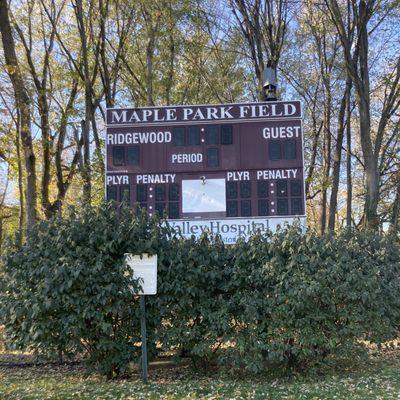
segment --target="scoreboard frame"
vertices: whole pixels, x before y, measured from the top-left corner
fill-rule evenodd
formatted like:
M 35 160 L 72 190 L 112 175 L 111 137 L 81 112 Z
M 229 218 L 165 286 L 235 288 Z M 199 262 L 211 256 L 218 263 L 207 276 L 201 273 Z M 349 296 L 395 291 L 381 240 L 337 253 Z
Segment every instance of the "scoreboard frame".
M 108 108 L 106 126 L 106 175 L 105 180 L 106 198 L 121 201 L 125 199 L 134 209 L 146 208 L 150 216 L 157 212 L 166 216 L 170 225 L 185 237 L 198 236 L 205 231 L 220 234 L 226 243 L 234 243 L 240 237 L 247 238 L 257 231 L 275 231 L 278 225 L 292 224 L 297 218 L 305 228 L 306 216 L 304 168 L 303 105 L 298 101 L 275 101 L 270 102 L 167 106 L 163 107 L 117 108 Z

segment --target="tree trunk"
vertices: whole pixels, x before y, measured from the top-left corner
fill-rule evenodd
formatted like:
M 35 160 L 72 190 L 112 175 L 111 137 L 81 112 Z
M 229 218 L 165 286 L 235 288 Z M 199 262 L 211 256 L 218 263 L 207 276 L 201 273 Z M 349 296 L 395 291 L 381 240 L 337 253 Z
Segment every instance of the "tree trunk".
M 1 216 L 0 217 L 0 257 L 2 253 L 3 234 L 3 220 Z
M 326 229 L 327 213 L 327 192 L 329 184 L 330 177 L 331 157 L 331 105 L 332 103 L 330 81 L 326 76 L 325 78 L 325 90 L 326 98 L 325 96 L 324 115 L 324 160 L 322 192 L 321 216 L 320 219 L 320 231 L 322 235 L 324 234 Z
M 360 116 L 360 133 L 361 145 L 364 157 L 365 165 L 366 188 L 365 201 L 365 209 L 364 228 L 376 230 L 379 224 L 378 220 L 377 211 L 379 192 L 379 179 L 377 158 L 372 146 L 371 129 L 370 104 L 369 65 L 368 67 L 368 46 L 369 48 L 368 38 L 367 19 L 365 23 L 359 25 L 359 61 L 360 81 L 358 87 L 358 103 Z M 368 14 L 366 2 L 361 0 L 359 7 L 360 17 Z
M 394 199 L 392 211 L 390 225 L 390 232 L 393 233 L 397 233 L 399 225 L 400 207 L 400 172 L 396 175 L 398 176 L 397 181 L 397 187 L 395 199 Z
M 18 126 L 17 127 L 15 141 L 17 158 L 18 176 L 18 182 L 19 204 L 19 214 L 18 237 L 21 242 L 25 218 L 25 205 L 23 185 L 23 171 L 21 154 L 20 141 L 20 131 L 19 127 L 20 123 L 19 111 L 18 113 L 17 122 Z
M 26 195 L 27 231 L 29 232 L 35 223 L 37 215 L 36 204 L 37 206 L 36 177 L 36 162 L 32 143 L 30 107 L 31 103 L 19 66 L 15 50 L 15 45 L 9 18 L 7 0 L 0 0 L 0 29 L 2 36 L 3 49 L 6 63 L 6 67 L 12 83 L 15 95 L 16 103 L 20 117 L 20 135 L 23 148 L 27 178 Z
M 351 142 L 351 103 L 350 105 L 351 97 L 351 90 L 346 94 L 348 95 L 347 102 L 347 110 L 346 115 L 347 113 L 346 132 L 346 178 L 347 176 L 346 183 L 347 187 L 346 210 L 346 226 L 348 229 L 351 228 L 352 222 L 352 174 L 351 153 L 352 149 Z
M 90 126 L 92 119 L 93 106 L 92 105 L 92 84 L 90 76 L 89 62 L 88 58 L 87 39 L 84 21 L 82 0 L 76 0 L 76 14 L 81 42 L 82 50 L 82 55 L 84 70 L 85 96 L 85 119 L 81 121 L 82 134 L 83 138 L 83 148 L 84 152 L 83 157 L 83 166 L 82 177 L 84 182 L 83 187 L 83 204 L 90 204 L 91 200 L 91 174 L 90 151 Z
M 155 34 L 152 28 L 150 28 L 149 35 L 150 35 L 146 49 L 146 78 L 147 100 L 147 105 L 152 106 L 154 105 L 153 90 L 153 61 L 155 41 Z
M 345 121 L 346 107 L 348 99 L 348 94 L 351 89 L 351 81 L 348 77 L 346 83 L 345 92 L 341 100 L 338 118 L 338 128 L 337 139 L 335 149 L 332 177 L 332 186 L 330 199 L 328 228 L 330 232 L 334 232 L 335 226 L 337 207 L 337 198 L 339 186 L 340 170 L 342 154 L 342 150 L 345 126 Z
M 317 128 L 316 119 L 317 118 L 313 117 L 313 138 L 311 152 L 311 158 L 309 163 L 309 167 L 307 177 L 305 183 L 305 193 L 307 200 L 310 196 L 310 188 L 315 168 L 316 160 L 318 149 L 318 144 L 321 131 L 322 127 L 322 123 L 319 128 Z
M 81 126 L 83 142 L 82 170 L 81 174 L 83 179 L 83 204 L 88 205 L 91 201 L 91 185 L 90 162 L 90 148 L 89 135 L 88 124 L 83 119 L 81 122 Z
M 340 36 L 345 58 L 345 63 L 348 74 L 352 80 L 356 95 L 356 99 L 359 111 L 359 133 L 365 169 L 365 201 L 363 223 L 364 229 L 368 229 L 377 230 L 379 223 L 377 214 L 377 210 L 379 195 L 379 183 L 378 164 L 377 160 L 378 154 L 374 151 L 371 133 L 370 102 L 370 84 L 368 58 L 369 49 L 368 42 L 369 37 L 368 28 L 368 24 L 374 12 L 373 2 L 364 0 L 358 2 L 348 3 L 348 20 L 347 25 L 350 26 L 350 10 L 352 10 L 352 24 L 356 25 L 357 40 L 354 44 L 353 29 L 346 30 L 341 10 L 337 0 L 326 0 L 332 19 Z
M 171 92 L 173 84 L 174 73 L 175 61 L 175 45 L 173 33 L 173 25 L 169 28 L 171 29 L 169 37 L 169 59 L 167 76 L 166 91 L 166 105 L 170 105 L 171 103 Z
M 50 181 L 51 183 L 50 162 L 51 164 L 50 157 L 51 143 L 50 136 L 49 115 L 49 111 L 46 94 L 39 92 L 38 101 L 39 110 L 41 122 L 41 131 L 42 151 L 43 161 L 42 168 L 43 168 L 41 184 L 41 201 L 42 209 L 47 219 L 51 217 L 49 191 Z M 45 90 L 43 87 L 42 89 L 44 92 Z
M 365 229 L 377 230 L 378 226 L 377 210 L 379 191 L 379 177 L 377 169 L 377 161 L 373 151 L 370 135 L 370 121 L 369 98 L 369 94 L 365 93 L 361 93 L 358 97 L 360 125 L 360 132 L 361 146 L 363 151 L 365 168 L 365 200 L 363 225 Z

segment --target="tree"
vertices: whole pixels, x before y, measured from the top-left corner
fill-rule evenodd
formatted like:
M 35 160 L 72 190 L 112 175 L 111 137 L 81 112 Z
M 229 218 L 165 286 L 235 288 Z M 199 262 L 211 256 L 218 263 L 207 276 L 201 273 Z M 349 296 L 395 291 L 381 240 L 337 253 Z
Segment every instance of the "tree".
M 7 71 L 13 86 L 15 95 L 15 100 L 19 114 L 19 131 L 24 154 L 25 164 L 27 176 L 26 195 L 27 228 L 28 232 L 33 226 L 36 220 L 37 214 L 36 207 L 37 203 L 36 180 L 36 158 L 33 150 L 31 128 L 31 103 L 22 74 L 17 57 L 15 49 L 15 45 L 10 22 L 7 0 L 0 0 L 0 29 L 2 37 L 3 51 L 7 66 Z
M 400 89 L 399 83 L 400 77 L 400 56 L 396 57 L 393 63 L 393 72 L 389 90 L 383 105 L 377 131 L 375 136 L 371 129 L 371 99 L 369 54 L 369 41 L 370 35 L 382 21 L 378 20 L 374 28 L 370 26 L 373 18 L 378 12 L 379 4 L 376 0 L 347 0 L 347 10 L 342 10 L 337 0 L 324 0 L 331 18 L 337 30 L 343 48 L 346 68 L 354 86 L 359 114 L 359 134 L 363 156 L 365 172 L 365 200 L 363 226 L 368 229 L 377 229 L 379 224 L 377 211 L 379 198 L 379 189 L 380 179 L 378 167 L 378 160 L 382 145 L 384 133 L 390 118 L 399 107 Z M 388 9 L 384 13 L 394 7 L 396 2 L 387 5 Z M 354 36 L 352 30 L 345 27 L 351 24 L 356 32 Z M 345 24 L 348 18 L 350 24 Z
M 260 100 L 265 100 L 263 86 L 263 73 L 264 69 L 267 64 L 276 71 L 279 63 L 287 29 L 288 9 L 289 2 L 286 0 L 229 0 L 230 6 L 249 49 L 250 55 L 257 81 L 258 96 Z

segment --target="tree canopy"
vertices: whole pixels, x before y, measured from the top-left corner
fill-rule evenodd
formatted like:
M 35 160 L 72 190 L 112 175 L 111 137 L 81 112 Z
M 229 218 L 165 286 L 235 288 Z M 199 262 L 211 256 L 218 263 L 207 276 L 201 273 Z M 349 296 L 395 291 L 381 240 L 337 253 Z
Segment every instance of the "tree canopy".
M 300 99 L 303 103 L 305 119 L 306 193 L 309 226 L 322 233 L 346 226 L 364 229 L 398 231 L 400 204 L 399 131 L 400 83 L 400 34 L 398 26 L 400 8 L 397 0 L 324 0 L 320 2 L 276 0 L 139 0 L 134 2 L 123 0 L 21 0 L 0 0 L 0 111 L 0 246 L 5 233 L 29 231 L 36 221 L 62 214 L 67 205 L 98 204 L 104 196 L 104 144 L 106 107 L 209 103 L 262 100 L 262 72 L 267 63 L 277 69 L 280 99 Z

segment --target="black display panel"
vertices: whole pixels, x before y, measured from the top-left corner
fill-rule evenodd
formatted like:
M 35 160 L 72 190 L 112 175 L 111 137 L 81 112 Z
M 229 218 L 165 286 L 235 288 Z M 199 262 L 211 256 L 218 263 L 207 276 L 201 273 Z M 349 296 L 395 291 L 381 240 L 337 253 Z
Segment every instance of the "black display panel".
M 227 212 L 226 210 L 227 217 L 238 217 L 238 205 L 237 201 L 227 201 Z
M 173 129 L 173 142 L 175 146 L 185 146 L 185 128 L 181 127 L 177 127 Z
M 219 143 L 219 127 L 214 125 L 210 126 L 207 126 L 206 129 L 206 144 L 209 145 L 218 145 Z
M 116 166 L 120 166 L 125 165 L 125 148 L 121 146 L 115 146 L 113 149 L 113 165 Z
M 147 201 L 147 186 L 142 184 L 136 186 L 136 198 L 137 202 L 141 203 Z
M 138 145 L 133 145 L 135 146 L 131 146 L 127 147 L 127 165 L 139 165 L 140 163 L 140 149 Z
M 188 145 L 194 146 L 196 145 L 200 145 L 200 128 L 197 126 L 190 126 L 188 130 Z
M 271 141 L 269 145 L 269 159 L 273 161 L 276 161 L 281 159 L 281 142 L 277 141 Z
M 277 211 L 278 215 L 287 215 L 289 214 L 288 207 L 288 199 L 286 198 L 279 198 L 277 201 Z
M 232 125 L 222 125 L 221 128 L 221 144 L 224 145 L 229 145 L 233 144 L 233 129 Z
M 269 214 L 269 204 L 267 200 L 261 199 L 259 200 L 258 201 L 258 215 L 261 216 L 268 216 Z
M 239 203 L 241 203 L 241 216 L 243 217 L 247 217 L 251 216 L 251 200 L 243 200 Z
M 214 148 L 208 148 L 207 151 L 207 166 L 215 168 L 219 166 L 219 150 L 220 149 L 212 147 Z
M 226 189 L 226 195 L 227 199 L 236 199 L 238 196 L 238 183 L 236 182 L 227 182 Z

